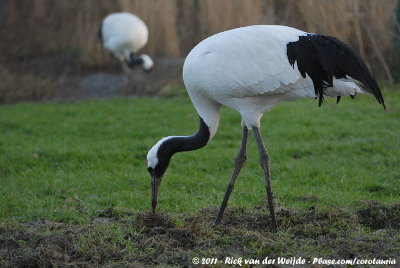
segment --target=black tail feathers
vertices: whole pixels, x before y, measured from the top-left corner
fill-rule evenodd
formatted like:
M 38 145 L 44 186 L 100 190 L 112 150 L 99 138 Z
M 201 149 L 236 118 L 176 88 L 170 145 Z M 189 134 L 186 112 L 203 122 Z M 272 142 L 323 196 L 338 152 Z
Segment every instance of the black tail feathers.
M 305 78 L 307 73 L 312 80 L 316 95 L 319 100 L 319 105 L 321 105 L 324 99 L 323 95 L 325 88 L 333 86 L 333 78 L 343 78 L 350 77 L 360 82 L 363 90 L 373 94 L 380 104 L 386 109 L 383 98 L 379 86 L 366 65 L 356 51 L 346 44 L 336 38 L 323 35 L 308 34 L 304 36 L 300 36 L 298 41 L 287 43 L 287 54 L 289 62 L 293 67 L 296 61 L 301 75 Z

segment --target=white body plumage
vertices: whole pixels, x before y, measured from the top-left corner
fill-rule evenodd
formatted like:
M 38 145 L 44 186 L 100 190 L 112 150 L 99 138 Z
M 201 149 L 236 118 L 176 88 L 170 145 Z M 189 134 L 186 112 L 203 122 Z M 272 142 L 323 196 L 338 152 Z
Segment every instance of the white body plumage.
M 218 125 L 218 106 L 222 104 L 237 110 L 242 116 L 244 122 L 249 129 L 255 126 L 259 128 L 262 114 L 281 101 L 288 101 L 300 98 L 316 98 L 313 82 L 308 75 L 304 78 L 299 71 L 296 63 L 292 68 L 288 60 L 286 44 L 300 40 L 298 36 L 303 36 L 308 33 L 290 27 L 274 25 L 261 25 L 240 28 L 216 34 L 202 41 L 188 55 L 183 68 L 183 78 L 189 95 L 199 114 L 211 129 L 210 140 L 215 133 Z M 344 79 L 333 79 L 334 86 L 326 89 L 325 94 L 329 96 L 342 96 L 355 95 L 363 91 L 354 82 Z
M 113 13 L 104 18 L 100 31 L 100 34 L 104 47 L 112 53 L 117 58 L 122 61 L 124 60 L 129 63 L 131 63 L 135 54 L 147 44 L 148 38 L 148 29 L 145 23 L 138 17 L 132 14 L 125 12 Z M 138 57 L 142 62 L 142 66 L 144 70 L 149 71 L 153 66 L 153 61 L 147 54 L 143 54 Z

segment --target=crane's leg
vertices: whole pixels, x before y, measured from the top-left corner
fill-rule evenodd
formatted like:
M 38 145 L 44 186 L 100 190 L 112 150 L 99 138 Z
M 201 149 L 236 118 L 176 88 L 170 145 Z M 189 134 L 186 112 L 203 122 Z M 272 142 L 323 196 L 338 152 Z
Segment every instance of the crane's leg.
M 136 92 L 136 82 L 133 76 L 133 72 L 132 71 L 124 60 L 121 61 L 122 68 L 124 72 L 124 89 L 125 97 L 128 98 L 130 91 L 131 88 L 133 87 L 134 92 Z
M 247 159 L 247 155 L 246 151 L 248 134 L 248 128 L 244 125 L 243 129 L 241 146 L 238 154 L 235 159 L 234 171 L 233 172 L 227 189 L 223 200 L 218 214 L 214 222 L 215 225 L 219 224 L 222 217 L 225 209 L 227 205 L 229 198 L 234 186 L 234 184 L 238 175 L 239 175 L 240 171 L 244 164 Z
M 270 175 L 270 164 L 269 162 L 270 158 L 268 153 L 265 147 L 259 130 L 257 127 L 253 127 L 253 131 L 256 139 L 259 150 L 260 158 L 260 164 L 262 167 L 264 171 L 267 195 L 269 208 L 270 213 L 272 222 L 272 226 L 273 232 L 277 232 L 278 228 L 275 214 L 274 210 L 273 197 L 271 188 Z
M 136 80 L 133 74 L 133 72 L 131 72 L 131 84 L 136 96 L 139 97 L 141 96 L 141 92 L 139 86 L 138 88 Z
M 121 60 L 121 64 L 124 74 L 124 92 L 125 98 L 127 98 L 129 94 L 130 83 L 130 79 L 131 71 L 125 61 L 126 60 Z

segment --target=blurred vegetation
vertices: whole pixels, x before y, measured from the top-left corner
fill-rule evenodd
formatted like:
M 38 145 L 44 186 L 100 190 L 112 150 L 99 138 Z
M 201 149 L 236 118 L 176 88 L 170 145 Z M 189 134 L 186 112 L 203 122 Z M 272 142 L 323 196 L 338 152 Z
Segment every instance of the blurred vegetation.
M 398 21 L 396 17 L 397 0 L 383 0 L 379 1 L 367 0 L 263 0 L 245 1 L 239 0 L 201 1 L 165 0 L 161 1 L 151 0 L 70 0 L 66 1 L 46 0 L 1 0 L 0 5 L 0 48 L 3 52 L 0 56 L 0 67 L 7 70 L 0 73 L 0 80 L 6 79 L 2 76 L 7 72 L 18 78 L 22 73 L 39 73 L 44 76 L 58 77 L 66 73 L 79 74 L 101 70 L 110 71 L 120 67 L 118 63 L 102 46 L 98 38 L 98 31 L 102 20 L 108 13 L 123 11 L 135 13 L 145 21 L 150 31 L 149 42 L 143 51 L 155 58 L 184 58 L 187 54 L 198 42 L 211 35 L 221 31 L 237 27 L 256 24 L 279 24 L 291 26 L 307 31 L 336 36 L 358 50 L 378 79 L 393 83 L 399 68 L 397 64 L 400 58 L 395 56 L 399 42 Z M 0 86 L 0 92 L 4 90 L 4 86 Z

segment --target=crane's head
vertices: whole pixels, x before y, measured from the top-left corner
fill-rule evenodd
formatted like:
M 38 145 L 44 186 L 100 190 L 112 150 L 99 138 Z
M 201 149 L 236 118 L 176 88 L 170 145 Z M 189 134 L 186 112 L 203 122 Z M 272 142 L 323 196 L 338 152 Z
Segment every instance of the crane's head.
M 132 67 L 137 64 L 141 64 L 142 68 L 145 72 L 149 72 L 153 69 L 154 63 L 150 56 L 146 54 L 142 54 L 138 57 L 134 57 L 136 56 L 132 53 L 130 55 L 130 59 L 128 63 L 129 66 Z
M 173 154 L 171 148 L 171 141 L 170 143 L 172 137 L 165 137 L 156 143 L 151 149 L 148 153 L 146 162 L 146 166 L 151 176 L 152 198 L 152 210 L 155 214 L 157 204 L 159 187 L 162 180 L 164 174 L 168 167 L 171 158 Z

